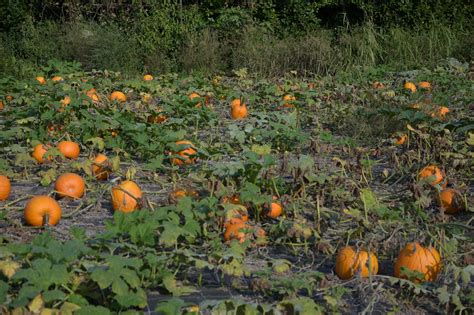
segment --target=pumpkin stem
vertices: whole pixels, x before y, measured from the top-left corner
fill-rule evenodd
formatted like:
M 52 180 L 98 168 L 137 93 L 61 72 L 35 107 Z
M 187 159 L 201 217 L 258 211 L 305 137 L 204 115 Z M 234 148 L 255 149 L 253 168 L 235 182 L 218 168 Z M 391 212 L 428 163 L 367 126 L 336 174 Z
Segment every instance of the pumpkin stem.
M 43 226 L 47 227 L 48 225 L 49 227 L 49 214 L 45 214 L 43 218 Z

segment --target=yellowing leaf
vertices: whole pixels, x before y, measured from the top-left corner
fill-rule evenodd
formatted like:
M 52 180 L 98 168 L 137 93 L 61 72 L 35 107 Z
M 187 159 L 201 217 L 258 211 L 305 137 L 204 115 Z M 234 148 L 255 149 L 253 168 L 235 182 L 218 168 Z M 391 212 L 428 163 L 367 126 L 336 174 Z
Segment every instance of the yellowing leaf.
M 61 307 L 61 309 L 60 310 L 62 315 L 72 315 L 75 311 L 80 309 L 81 307 L 75 304 L 67 302 L 65 302 Z
M 414 128 L 409 124 L 407 124 L 407 129 L 411 131 L 414 131 L 415 133 L 416 129 Z
M 15 274 L 18 269 L 20 269 L 21 265 L 14 261 L 8 260 L 6 261 L 0 261 L 0 271 L 9 279 Z
M 41 294 L 38 294 L 28 305 L 28 309 L 33 313 L 40 313 L 41 311 L 44 307 L 44 302 Z

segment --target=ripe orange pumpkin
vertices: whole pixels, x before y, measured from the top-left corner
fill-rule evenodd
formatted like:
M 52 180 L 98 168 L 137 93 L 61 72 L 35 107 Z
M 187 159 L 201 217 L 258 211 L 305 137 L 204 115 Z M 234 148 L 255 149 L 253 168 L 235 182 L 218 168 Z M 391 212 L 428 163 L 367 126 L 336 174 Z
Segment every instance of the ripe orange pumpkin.
M 81 198 L 84 194 L 85 188 L 85 183 L 82 177 L 74 173 L 65 173 L 58 177 L 55 183 L 55 190 L 57 191 L 58 197 L 62 198 L 65 197 L 69 197 L 77 199 Z
M 377 82 L 373 82 L 372 87 L 375 89 L 381 89 L 385 88 L 385 85 L 383 83 L 376 81 Z
M 2 201 L 8 199 L 9 196 L 11 191 L 11 183 L 8 177 L 4 176 L 5 175 L 0 175 L 0 201 Z
M 198 153 L 197 152 L 196 150 L 191 147 L 195 146 L 190 141 L 184 140 L 180 140 L 182 141 L 178 141 L 174 144 L 179 145 L 188 145 L 188 148 L 182 150 L 174 154 L 177 154 L 183 158 L 184 159 L 177 158 L 173 158 L 172 160 L 172 164 L 175 165 L 192 164 L 196 159 L 196 157 L 189 157 Z
M 277 197 L 275 196 L 273 196 L 273 200 L 274 200 L 270 205 L 270 207 L 268 207 L 266 214 L 267 217 L 274 218 L 280 217 L 283 211 L 283 208 L 280 202 L 277 201 Z
M 396 138 L 396 145 L 402 145 L 408 140 L 408 136 L 407 134 L 403 134 L 402 136 Z
M 99 180 L 107 180 L 110 174 L 111 165 L 106 155 L 102 154 L 98 154 L 94 159 L 93 161 L 93 165 L 91 167 L 92 174 Z
M 436 166 L 432 165 L 429 165 L 422 169 L 418 175 L 418 179 L 422 181 L 430 181 L 430 185 L 434 187 L 442 182 L 444 178 L 444 172 L 440 171 L 442 170 Z M 447 185 L 447 181 L 446 181 L 441 185 L 444 189 Z
M 169 196 L 168 199 L 170 203 L 176 203 L 178 199 L 188 196 L 192 198 L 197 198 L 199 197 L 199 193 L 196 190 L 192 189 L 183 189 L 179 188 L 172 191 Z
M 144 75 L 143 79 L 146 81 L 151 81 L 153 80 L 153 76 L 149 74 L 145 74 L 147 75 Z
M 404 88 L 411 91 L 413 93 L 415 93 L 417 90 L 416 85 L 412 82 L 405 82 L 404 84 Z
M 444 213 L 449 214 L 453 214 L 457 213 L 462 210 L 463 210 L 464 206 L 463 201 L 461 195 L 457 190 L 450 188 L 442 190 L 439 194 L 438 199 L 438 200 L 441 207 L 444 211 Z
M 426 248 L 422 246 L 417 242 L 413 242 L 406 245 L 404 249 L 402 249 L 395 263 L 394 270 L 394 276 L 401 278 L 406 278 L 406 276 L 402 274 L 402 266 L 412 271 L 417 271 L 425 275 L 423 279 L 416 279 L 415 282 L 426 281 L 432 281 L 436 280 L 437 276 L 441 269 L 441 257 L 438 251 L 433 247 Z
M 54 76 L 50 79 L 54 82 L 58 82 L 63 81 L 63 78 L 60 76 Z
M 283 104 L 283 107 L 288 108 L 293 108 L 294 106 L 293 102 L 296 101 L 296 97 L 292 95 L 288 94 L 283 96 L 283 100 L 287 102 Z
M 95 103 L 99 102 L 99 100 L 100 100 L 98 95 L 97 94 L 97 90 L 94 88 L 91 89 L 87 91 L 86 90 L 86 95 Z
M 45 153 L 49 150 L 50 147 L 46 145 L 42 144 L 39 144 L 34 147 L 34 150 L 32 154 L 32 157 L 38 161 L 40 163 L 44 163 L 44 157 Z M 52 159 L 51 155 L 48 159 L 50 162 Z
M 195 92 L 193 92 L 187 96 L 191 100 L 193 100 L 195 98 L 200 98 L 201 96 L 201 95 Z M 209 96 L 206 95 L 204 98 L 205 98 L 205 105 L 209 105 L 210 99 L 209 100 Z M 202 106 L 201 102 L 199 102 L 195 104 L 196 109 L 197 108 L 201 108 Z
M 119 185 L 112 188 L 112 201 L 113 207 L 115 211 L 121 211 L 126 213 L 135 211 L 139 205 L 139 201 L 142 197 L 142 192 L 138 185 L 134 181 L 126 180 Z
M 45 222 L 49 225 L 56 225 L 60 221 L 61 215 L 61 208 L 57 201 L 52 198 L 48 196 L 36 196 L 29 200 L 25 207 L 24 216 L 26 223 L 32 226 L 42 226 Z
M 336 265 L 335 269 L 336 273 L 340 279 L 344 280 L 352 278 L 358 272 L 362 278 L 367 277 L 370 275 L 368 274 L 376 275 L 378 272 L 378 262 L 377 258 L 375 254 L 371 252 L 370 255 L 367 251 L 363 250 L 355 251 L 353 247 L 347 246 L 340 249 L 336 259 Z
M 444 106 L 438 106 L 435 111 L 431 113 L 431 117 L 436 117 L 440 119 L 442 119 L 446 118 L 446 116 L 450 111 L 448 107 Z
M 242 221 L 237 220 L 232 224 L 226 225 L 224 235 L 224 241 L 230 241 L 235 239 L 242 243 L 248 238 L 254 237 L 255 238 L 265 238 L 265 231 L 258 227 L 249 225 Z M 250 230 L 247 233 L 246 230 Z
M 65 96 L 65 98 L 63 98 L 60 102 L 62 107 L 65 107 L 71 103 L 71 99 L 70 96 Z
M 123 92 L 119 91 L 114 91 L 110 96 L 110 101 L 126 102 L 127 101 L 127 97 L 126 96 Z
M 248 115 L 248 111 L 247 107 L 245 103 L 242 103 L 240 99 L 234 99 L 231 103 L 231 118 L 237 120 L 246 118 Z
M 64 141 L 59 142 L 57 146 L 58 150 L 67 158 L 74 159 L 78 158 L 78 157 L 80 153 L 80 147 L 78 143 L 72 141 L 68 141 L 64 140 Z
M 224 226 L 228 226 L 227 225 L 236 223 L 240 221 L 242 222 L 246 222 L 249 220 L 249 216 L 248 211 L 246 207 L 242 205 L 236 205 L 230 209 L 226 211 L 224 219 Z
M 35 78 L 39 83 L 39 84 L 43 85 L 46 84 L 46 79 L 42 76 L 38 76 Z
M 430 83 L 426 81 L 423 81 L 418 84 L 418 85 L 420 89 L 430 90 L 431 89 L 431 85 Z

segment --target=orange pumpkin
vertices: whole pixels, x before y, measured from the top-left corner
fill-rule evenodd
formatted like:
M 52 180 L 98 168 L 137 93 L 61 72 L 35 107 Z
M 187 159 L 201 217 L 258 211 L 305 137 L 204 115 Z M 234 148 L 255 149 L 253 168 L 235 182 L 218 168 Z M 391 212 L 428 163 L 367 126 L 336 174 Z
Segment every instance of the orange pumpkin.
M 422 181 L 429 181 L 431 186 L 435 186 L 443 182 L 444 176 L 444 172 L 441 171 L 438 167 L 433 165 L 429 165 L 422 169 L 418 175 L 418 179 Z M 445 188 L 447 186 L 447 182 L 445 180 L 441 187 Z
M 82 177 L 76 174 L 72 173 L 65 173 L 60 176 L 56 181 L 55 185 L 55 189 L 57 193 L 59 198 L 69 197 L 77 199 L 81 198 L 84 194 L 85 188 L 85 183 Z
M 68 141 L 64 140 L 64 141 L 59 142 L 57 146 L 58 150 L 64 155 L 64 157 L 72 159 L 77 159 L 80 153 L 80 147 L 78 143 L 72 141 Z
M 144 75 L 143 79 L 145 80 L 143 81 L 151 81 L 153 80 L 153 76 L 149 74 L 145 74 L 147 75 Z
M 34 147 L 34 150 L 32 154 L 32 157 L 38 161 L 40 163 L 44 163 L 44 156 L 50 147 L 46 145 L 42 144 L 39 144 Z M 51 155 L 48 159 L 50 162 L 52 159 Z
M 52 225 L 56 225 L 60 221 L 61 215 L 61 208 L 57 201 L 52 198 L 48 196 L 36 196 L 29 200 L 25 207 L 24 216 L 26 223 L 32 226 L 41 226 L 45 223 Z
M 283 99 L 286 103 L 283 104 L 283 107 L 288 108 L 293 108 L 294 106 L 294 101 L 296 101 L 296 97 L 292 95 L 288 94 L 283 96 Z
M 283 208 L 280 202 L 277 201 L 277 197 L 275 196 L 273 196 L 273 200 L 274 200 L 270 205 L 270 207 L 268 207 L 266 214 L 267 217 L 274 218 L 280 217 L 283 211 Z
M 109 96 L 110 101 L 126 102 L 127 101 L 127 97 L 126 96 L 123 92 L 119 91 L 115 91 Z
M 404 249 L 402 249 L 395 263 L 394 270 L 394 276 L 401 278 L 406 278 L 406 276 L 402 274 L 402 267 L 404 267 L 411 271 L 417 271 L 423 274 L 423 279 L 415 279 L 415 282 L 426 281 L 432 281 L 436 280 L 437 276 L 441 269 L 441 257 L 438 251 L 433 247 L 426 248 L 415 242 L 406 245 Z
M 396 138 L 396 145 L 402 145 L 408 140 L 408 136 L 407 134 L 403 134 L 403 135 Z
M 417 89 L 414 83 L 412 82 L 405 82 L 404 84 L 404 88 L 411 91 L 413 93 L 414 93 L 418 90 Z
M 93 165 L 91 167 L 92 174 L 99 180 L 107 180 L 110 174 L 111 165 L 106 155 L 102 154 L 98 154 L 94 159 L 93 161 Z
M 132 181 L 128 180 L 123 182 L 119 185 L 112 188 L 112 201 L 113 207 L 115 211 L 121 211 L 126 213 L 135 211 L 139 205 L 139 201 L 142 196 L 142 192 L 138 185 Z
M 46 79 L 42 76 L 38 76 L 35 78 L 39 83 L 39 84 L 43 85 L 46 84 Z
M 0 110 L 3 110 L 5 106 L 3 101 L 0 100 Z
M 436 117 L 440 119 L 442 119 L 446 118 L 446 116 L 450 111 L 448 107 L 444 106 L 438 106 L 435 111 L 431 113 L 431 117 Z
M 248 116 L 248 112 L 247 107 L 245 103 L 242 103 L 240 99 L 234 99 L 231 103 L 231 115 L 232 119 L 238 120 L 246 118 Z
M 196 190 L 192 189 L 183 189 L 179 188 L 172 191 L 169 196 L 168 199 L 170 203 L 176 203 L 178 200 L 179 199 L 187 196 L 193 198 L 197 198 L 199 197 L 199 193 Z
M 347 246 L 340 249 L 336 259 L 336 265 L 335 269 L 336 273 L 340 279 L 344 280 L 352 278 L 358 272 L 362 278 L 367 277 L 370 275 L 374 275 L 378 273 L 378 262 L 377 258 L 375 254 L 371 252 L 370 254 L 364 250 L 359 250 L 357 253 L 352 246 Z
M 11 191 L 11 184 L 9 178 L 3 175 L 0 175 L 0 201 L 2 201 L 8 199 L 9 196 Z
M 94 88 L 91 89 L 87 91 L 86 90 L 86 95 L 95 103 L 99 102 L 99 100 L 100 100 L 98 95 L 97 94 L 97 90 Z
M 418 85 L 420 89 L 430 90 L 431 89 L 431 85 L 430 83 L 426 81 L 423 81 L 418 84 Z
M 192 92 L 192 93 L 188 95 L 188 97 L 191 101 L 196 98 L 201 98 L 201 95 L 195 92 Z M 206 95 L 205 98 L 205 105 L 209 105 L 210 99 L 208 98 L 210 97 Z M 199 102 L 195 104 L 196 109 L 197 108 L 201 108 L 202 106 L 201 102 Z
M 381 89 L 385 88 L 385 85 L 383 83 L 376 81 L 377 82 L 373 82 L 372 87 L 375 89 Z
M 457 190 L 450 188 L 442 190 L 439 194 L 438 199 L 438 200 L 441 207 L 444 211 L 444 213 L 449 214 L 453 214 L 457 213 L 462 210 L 463 210 L 464 206 L 463 201 L 461 195 Z
M 249 220 L 249 216 L 248 211 L 246 207 L 242 205 L 236 205 L 230 209 L 226 211 L 224 219 L 224 226 L 225 226 L 239 222 L 246 222 Z
M 183 158 L 184 159 L 177 158 L 173 158 L 172 160 L 172 164 L 175 165 L 192 164 L 196 159 L 196 157 L 189 157 L 198 153 L 197 152 L 196 150 L 191 147 L 195 146 L 190 141 L 182 140 L 178 141 L 174 144 L 179 145 L 186 145 L 189 147 L 187 148 L 182 150 L 174 154 L 177 154 Z
M 63 80 L 64 79 L 60 76 L 54 76 L 50 79 L 54 82 L 59 82 Z
M 225 227 L 224 238 L 225 241 L 230 241 L 234 239 L 238 240 L 241 244 L 247 239 L 252 237 L 257 238 L 265 238 L 265 232 L 263 229 L 249 225 L 242 221 L 236 220 L 233 224 L 229 224 Z

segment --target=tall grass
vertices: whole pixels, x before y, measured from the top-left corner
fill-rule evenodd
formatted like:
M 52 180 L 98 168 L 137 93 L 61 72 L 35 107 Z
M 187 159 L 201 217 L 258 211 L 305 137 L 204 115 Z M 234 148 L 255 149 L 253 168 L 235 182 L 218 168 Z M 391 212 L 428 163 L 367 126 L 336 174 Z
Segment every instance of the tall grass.
M 0 55 L 4 61 L 0 68 L 1 72 L 15 72 L 25 62 L 38 65 L 52 59 L 80 61 L 86 69 L 98 68 L 114 70 L 132 74 L 148 71 L 156 72 L 177 71 L 191 72 L 196 71 L 211 73 L 242 68 L 247 68 L 250 72 L 271 77 L 281 75 L 295 70 L 300 74 L 315 74 L 324 75 L 350 71 L 357 72 L 379 65 L 383 65 L 400 70 L 424 67 L 433 67 L 446 57 L 454 57 L 466 60 L 473 58 L 472 53 L 473 40 L 471 27 L 455 27 L 435 22 L 412 29 L 402 27 L 380 28 L 369 22 L 353 27 L 348 26 L 334 30 L 319 29 L 300 36 L 278 37 L 264 28 L 253 25 L 243 27 L 241 35 L 237 37 L 224 34 L 211 28 L 203 28 L 191 31 L 196 28 L 183 28 L 179 39 L 155 34 L 146 47 L 142 45 L 145 38 L 144 34 L 136 34 L 140 29 L 125 30 L 111 24 L 105 25 L 82 21 L 61 25 L 53 23 L 35 24 L 27 20 L 19 32 L 2 36 Z M 164 49 L 165 45 L 174 42 L 175 48 Z

